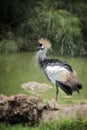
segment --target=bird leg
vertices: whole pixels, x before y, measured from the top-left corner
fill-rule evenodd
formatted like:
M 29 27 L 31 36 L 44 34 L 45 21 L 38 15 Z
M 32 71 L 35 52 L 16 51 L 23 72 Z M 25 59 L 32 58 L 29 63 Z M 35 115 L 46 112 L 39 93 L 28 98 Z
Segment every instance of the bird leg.
M 59 89 L 58 91 L 58 86 L 56 84 L 56 100 L 57 102 L 58 95 Z

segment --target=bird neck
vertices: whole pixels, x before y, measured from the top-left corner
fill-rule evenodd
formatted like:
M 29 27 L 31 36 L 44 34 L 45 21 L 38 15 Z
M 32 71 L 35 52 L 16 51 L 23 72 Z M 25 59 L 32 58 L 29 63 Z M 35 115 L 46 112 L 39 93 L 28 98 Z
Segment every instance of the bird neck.
M 43 61 L 46 57 L 47 49 L 43 49 L 45 50 L 39 50 L 36 55 L 38 62 L 39 62 Z

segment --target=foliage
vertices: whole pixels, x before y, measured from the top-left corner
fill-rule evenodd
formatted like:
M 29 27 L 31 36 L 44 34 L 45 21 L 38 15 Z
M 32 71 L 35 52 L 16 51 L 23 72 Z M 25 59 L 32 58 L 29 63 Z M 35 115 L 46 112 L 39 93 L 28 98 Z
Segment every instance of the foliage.
M 44 25 L 43 29 L 41 28 L 42 29 L 38 32 L 42 32 L 40 31 L 43 30 L 43 36 L 44 34 L 46 38 L 47 37 L 52 40 L 54 50 L 55 50 L 57 54 L 64 55 L 76 55 L 78 54 L 78 50 L 80 50 L 81 34 L 79 26 L 80 25 L 79 20 L 79 19 L 69 12 L 65 10 L 51 10 L 49 11 L 44 13 L 42 17 L 43 17 L 42 25 Z
M 35 50 L 35 43 L 33 41 L 31 42 L 32 41 L 27 38 L 17 37 L 16 36 L 16 40 L 14 41 L 16 41 L 18 50 L 23 51 L 27 51 L 31 52 Z
M 32 39 L 34 39 L 33 42 L 36 38 L 38 40 L 39 37 L 43 37 L 47 38 L 51 40 L 53 45 L 53 48 L 57 54 L 64 55 L 81 55 L 78 53 L 82 51 L 80 50 L 81 46 L 81 41 L 82 43 L 81 35 L 80 24 L 79 19 L 69 12 L 65 10 L 51 10 L 42 12 L 38 15 L 38 19 L 35 17 L 33 18 L 28 22 L 22 25 L 18 32 L 20 34 L 28 40 L 31 39 L 30 41 L 32 42 Z M 32 49 L 36 48 L 35 47 L 35 44 L 32 44 Z M 29 29 L 29 27 L 32 31 L 31 34 Z M 26 32 L 25 34 L 23 33 Z M 29 48 L 28 46 L 27 48 Z
M 60 120 L 56 120 L 47 122 L 43 122 L 41 123 L 37 126 L 32 127 L 19 125 L 12 126 L 8 125 L 6 127 L 6 125 L 2 123 L 0 124 L 0 128 L 4 130 L 17 130 L 15 129 L 22 130 L 73 130 L 71 129 L 76 130 L 87 130 L 87 120 L 83 120 L 73 119 L 61 119 L 61 122 Z
M 0 52 L 7 52 L 5 53 L 12 52 L 16 52 L 18 49 L 16 42 L 13 40 L 4 40 L 0 41 Z
M 55 1 L 50 0 L 46 0 L 42 1 L 38 0 L 24 0 L 26 1 L 21 0 L 17 0 L 13 1 L 11 0 L 5 1 L 7 0 L 1 0 L 0 8 L 2 16 L 0 22 L 1 27 L 0 28 L 0 39 L 5 38 L 4 36 L 3 38 L 3 32 L 5 33 L 10 30 L 11 31 L 15 34 L 15 37 L 18 45 L 18 50 L 27 51 L 31 51 L 35 50 L 36 45 L 36 41 L 41 37 L 45 37 L 50 39 L 52 41 L 54 50 L 57 54 L 64 55 L 87 55 L 87 36 L 86 38 L 87 32 L 87 4 L 86 0 L 82 1 L 83 0 L 77 0 L 73 1 L 67 0 L 57 0 L 59 1 L 53 0 Z M 19 39 L 23 39 L 21 41 L 22 43 L 19 42 Z M 5 2 L 6 4 L 3 3 Z
M 55 129 L 60 130 L 72 130 L 70 129 L 76 130 L 80 130 L 81 129 L 86 130 L 87 126 L 86 121 L 87 123 L 86 119 L 84 122 L 84 120 L 82 121 L 75 119 L 63 119 L 62 121 L 62 118 L 60 122 L 60 120 L 56 121 L 58 120 L 55 121 L 55 120 L 51 122 L 43 123 L 42 122 L 43 130 L 47 129 L 48 130 L 57 130 Z

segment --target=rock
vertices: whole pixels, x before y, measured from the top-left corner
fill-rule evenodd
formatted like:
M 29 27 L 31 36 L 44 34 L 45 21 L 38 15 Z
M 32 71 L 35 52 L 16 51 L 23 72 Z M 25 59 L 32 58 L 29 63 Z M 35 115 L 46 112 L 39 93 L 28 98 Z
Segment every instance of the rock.
M 47 90 L 51 88 L 52 88 L 52 86 L 44 83 L 30 82 L 26 83 L 25 83 L 21 85 L 23 89 L 24 88 L 27 92 L 28 91 L 32 93 L 42 92 Z
M 43 109 L 43 104 L 41 103 L 39 103 L 37 109 L 38 107 L 38 110 L 42 111 Z
M 47 105 L 48 109 L 54 110 L 58 110 L 58 105 L 55 99 L 52 99 L 48 101 Z
M 41 103 L 39 98 L 34 96 L 29 96 L 22 94 L 18 94 L 20 95 L 16 95 L 9 97 L 7 97 L 3 95 L 0 95 L 0 122 L 5 121 L 11 124 L 22 123 L 26 124 L 24 123 L 26 123 L 30 125 L 33 125 L 39 122 L 39 120 L 40 120 L 43 109 L 42 103 Z
M 15 95 L 8 97 L 4 95 L 1 94 L 0 97 L 0 122 L 6 122 L 12 124 L 20 123 L 24 124 L 33 125 L 37 123 L 42 120 L 44 121 L 51 120 L 56 118 L 58 119 L 66 118 L 76 118 L 81 120 L 82 119 L 87 119 L 87 103 L 73 104 L 60 104 L 59 106 L 55 100 L 56 99 L 52 99 L 47 102 L 47 104 L 43 104 L 41 95 L 35 96 L 30 96 L 22 94 L 16 95 Z
M 0 96 L 0 121 L 2 119 L 3 121 L 4 117 L 6 117 L 9 107 L 8 103 L 7 99 L 8 101 L 8 97 L 3 95 L 2 93 Z

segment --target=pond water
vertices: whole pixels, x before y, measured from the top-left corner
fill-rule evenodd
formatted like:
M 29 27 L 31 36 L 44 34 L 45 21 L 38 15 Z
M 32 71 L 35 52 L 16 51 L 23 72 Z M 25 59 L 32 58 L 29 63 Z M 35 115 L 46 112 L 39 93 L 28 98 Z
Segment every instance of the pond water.
M 21 84 L 28 82 L 37 82 L 50 84 L 52 85 L 47 79 L 46 77 L 36 62 L 34 55 L 34 53 L 15 53 L 13 54 L 0 54 L 0 93 L 2 93 L 8 95 L 12 95 L 22 93 L 26 93 L 21 86 Z M 87 59 L 85 58 L 66 58 L 54 56 L 52 56 L 50 57 L 59 58 L 61 60 L 67 61 L 70 65 L 72 65 L 75 70 L 76 71 L 78 76 L 80 80 L 83 85 L 83 89 L 81 91 L 79 95 L 76 93 L 74 93 L 73 98 L 74 99 L 79 99 L 79 100 L 83 99 L 87 99 Z M 44 98 L 45 99 L 54 98 L 55 96 L 55 87 L 53 84 L 53 89 L 49 90 L 46 92 L 42 94 Z M 64 99 L 65 94 L 60 90 L 59 94 L 59 98 L 62 99 Z

